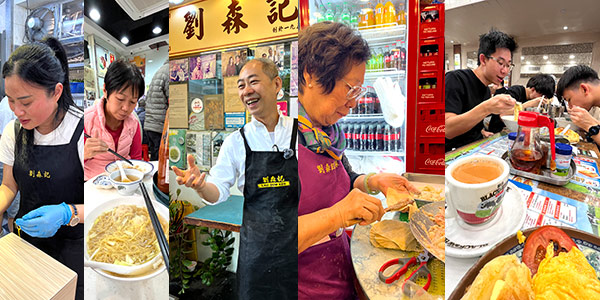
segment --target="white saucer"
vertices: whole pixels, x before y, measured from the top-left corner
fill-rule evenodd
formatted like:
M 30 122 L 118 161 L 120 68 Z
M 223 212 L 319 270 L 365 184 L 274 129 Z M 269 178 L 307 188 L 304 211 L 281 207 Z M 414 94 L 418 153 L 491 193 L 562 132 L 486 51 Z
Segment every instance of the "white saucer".
M 526 201 L 523 200 L 521 194 L 516 186 L 509 182 L 506 193 L 501 205 L 493 219 L 484 224 L 478 225 L 471 225 L 466 223 L 459 217 L 445 219 L 446 223 L 445 233 L 446 237 L 445 252 L 447 256 L 462 258 L 468 258 L 479 257 L 486 253 L 496 244 L 501 241 L 506 237 L 515 233 L 521 228 L 525 220 L 526 214 Z

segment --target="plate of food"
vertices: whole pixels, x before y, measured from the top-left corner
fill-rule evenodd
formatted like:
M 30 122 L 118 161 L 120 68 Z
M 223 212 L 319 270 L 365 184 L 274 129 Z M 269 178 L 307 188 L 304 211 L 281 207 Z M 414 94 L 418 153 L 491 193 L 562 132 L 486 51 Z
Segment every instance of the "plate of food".
M 133 281 L 144 280 L 155 276 L 166 270 L 162 258 L 156 259 L 161 253 L 144 201 L 142 197 L 129 196 L 118 198 L 104 202 L 88 213 L 86 211 L 86 221 L 84 225 L 85 247 L 84 255 L 86 260 L 125 266 L 132 266 L 141 265 L 155 259 L 156 263 L 151 264 L 138 275 L 125 276 L 94 268 L 91 268 L 103 276 L 120 281 Z M 158 215 L 162 227 L 167 237 L 169 216 L 167 207 L 153 200 L 153 205 Z
M 506 238 L 487 253 L 465 274 L 448 299 L 454 300 L 461 299 L 476 299 L 480 300 L 499 299 L 600 299 L 600 281 L 598 277 L 600 266 L 600 238 L 596 236 L 580 230 L 567 227 L 556 227 L 547 225 L 528 229 L 522 232 L 518 232 Z
M 569 140 L 569 143 L 574 144 L 579 142 L 581 138 L 580 135 L 571 129 L 569 129 L 563 134 L 562 135 Z M 554 129 L 555 133 L 555 135 L 559 135 L 564 129 L 563 127 L 559 127 Z
M 118 162 L 122 165 L 124 169 L 135 169 L 141 172 L 145 175 L 150 175 L 154 169 L 154 167 L 151 163 L 141 160 L 130 159 L 130 160 L 133 164 L 133 166 L 126 162 L 122 161 L 115 161 L 110 163 L 106 165 L 105 170 L 109 174 L 114 172 L 118 170 L 118 167 L 116 163 Z

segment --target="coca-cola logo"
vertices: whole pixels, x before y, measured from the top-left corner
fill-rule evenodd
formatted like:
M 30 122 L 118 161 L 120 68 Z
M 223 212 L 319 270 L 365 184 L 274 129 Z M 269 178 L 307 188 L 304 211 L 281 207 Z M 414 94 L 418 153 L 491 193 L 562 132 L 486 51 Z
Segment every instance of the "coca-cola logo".
M 436 126 L 428 125 L 425 131 L 427 133 L 444 133 L 445 131 L 445 124 L 441 124 L 443 125 Z
M 434 98 L 434 94 L 432 93 L 430 94 L 423 94 L 421 95 L 421 99 L 432 99 Z
M 443 166 L 445 165 L 444 158 L 434 159 L 427 158 L 425 161 L 425 165 L 436 166 Z

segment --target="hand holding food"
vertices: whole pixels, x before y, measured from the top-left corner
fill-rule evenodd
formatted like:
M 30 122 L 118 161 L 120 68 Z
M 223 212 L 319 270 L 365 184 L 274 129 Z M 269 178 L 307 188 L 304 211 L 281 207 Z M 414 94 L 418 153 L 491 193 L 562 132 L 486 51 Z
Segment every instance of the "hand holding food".
M 524 105 L 519 102 L 516 102 L 514 106 L 513 111 L 514 121 L 518 121 L 518 117 L 520 112 L 524 110 Z
M 206 183 L 205 179 L 206 177 L 206 173 L 201 173 L 199 169 L 195 164 L 193 155 L 188 154 L 187 158 L 188 164 L 188 170 L 182 170 L 174 166 L 172 168 L 176 175 L 177 175 L 176 180 L 178 184 L 183 185 L 190 187 L 197 191 L 202 191 Z
M 60 227 L 67 224 L 71 218 L 72 213 L 70 207 L 63 202 L 63 203 L 56 205 L 47 205 L 31 211 L 15 221 L 16 225 L 20 226 L 23 231 L 29 235 L 35 237 L 40 237 L 45 238 L 54 236 Z
M 335 220 L 337 227 L 347 227 L 358 223 L 360 225 L 367 225 L 376 221 L 380 220 L 384 213 L 384 210 L 379 199 L 373 197 L 355 188 L 344 198 L 331 207 Z
M 509 95 L 501 94 L 502 95 L 497 95 L 485 101 L 486 105 L 490 114 L 496 114 L 500 115 L 511 114 L 515 106 L 516 100 Z
M 108 148 L 108 146 L 104 141 L 99 138 L 99 134 L 95 131 L 92 132 L 92 137 L 88 138 L 85 140 L 84 149 L 84 159 L 90 159 L 94 157 L 99 154 L 101 154 L 107 152 Z
M 369 182 L 369 186 L 373 189 L 381 191 L 385 195 L 387 196 L 388 191 L 389 187 L 398 191 L 405 191 L 415 193 L 421 192 L 404 177 L 400 175 L 393 173 L 379 173 L 370 177 Z
M 583 129 L 587 131 L 590 127 L 596 125 L 600 124 L 600 122 L 593 117 L 587 110 L 581 107 L 573 105 L 568 111 L 571 119 L 574 124 Z

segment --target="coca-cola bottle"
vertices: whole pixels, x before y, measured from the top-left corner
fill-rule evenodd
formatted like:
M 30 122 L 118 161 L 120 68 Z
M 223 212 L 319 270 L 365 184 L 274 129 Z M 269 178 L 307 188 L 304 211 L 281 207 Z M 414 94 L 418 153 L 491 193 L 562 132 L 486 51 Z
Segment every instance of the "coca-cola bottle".
M 368 134 L 367 141 L 368 151 L 374 151 L 375 149 L 375 136 L 376 132 L 375 131 L 375 127 L 374 123 L 369 123 L 368 126 Z
M 391 148 L 391 142 L 392 138 L 391 127 L 389 124 L 386 124 L 385 126 L 383 138 L 384 142 L 384 147 L 383 151 L 392 151 Z
M 406 51 L 405 42 L 403 41 L 401 42 L 400 53 L 400 70 L 405 70 L 406 68 Z
M 373 113 L 375 114 L 382 113 L 381 106 L 379 99 L 373 87 L 370 87 L 371 97 L 373 100 Z
M 365 123 L 361 123 L 360 128 L 360 146 L 358 150 L 362 151 L 366 151 L 368 147 L 367 146 L 367 135 L 368 137 L 367 129 L 367 125 L 366 127 Z
M 395 133 L 395 151 L 398 152 L 402 152 L 403 148 L 402 135 L 402 127 L 397 127 Z
M 345 140 L 346 138 L 347 149 L 352 149 L 353 145 L 352 133 L 353 129 L 352 123 L 349 123 L 345 125 L 344 132 Z
M 360 126 L 357 122 L 352 125 L 353 129 L 352 139 L 353 141 L 353 150 L 359 150 L 360 148 Z
M 384 67 L 387 68 L 391 68 L 392 58 L 391 52 L 388 44 L 384 48 Z
M 375 151 L 384 151 L 383 139 L 384 133 L 384 127 L 381 122 L 378 122 L 376 127 L 375 144 Z

